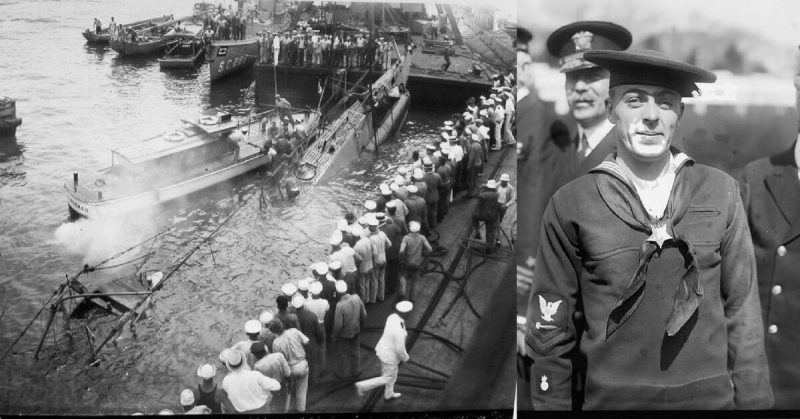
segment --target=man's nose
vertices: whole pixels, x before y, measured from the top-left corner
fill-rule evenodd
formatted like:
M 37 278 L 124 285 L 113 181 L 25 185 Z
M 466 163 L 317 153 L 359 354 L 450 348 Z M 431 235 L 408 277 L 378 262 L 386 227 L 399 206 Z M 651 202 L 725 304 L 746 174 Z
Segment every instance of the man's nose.
M 582 79 L 578 79 L 575 84 L 574 90 L 579 93 L 581 93 L 587 91 L 589 87 L 588 83 L 587 83 Z
M 651 98 L 644 104 L 643 114 L 642 116 L 645 123 L 649 123 L 658 122 L 659 118 L 658 107 L 653 98 Z

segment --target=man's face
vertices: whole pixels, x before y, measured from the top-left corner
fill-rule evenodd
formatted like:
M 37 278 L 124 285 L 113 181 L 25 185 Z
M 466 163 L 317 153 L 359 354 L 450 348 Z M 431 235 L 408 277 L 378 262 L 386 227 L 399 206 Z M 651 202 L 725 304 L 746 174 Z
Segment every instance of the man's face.
M 609 94 L 609 72 L 602 68 L 595 67 L 577 70 L 566 73 L 565 87 L 567 99 L 572 115 L 582 127 L 591 127 L 606 118 L 605 109 L 605 102 Z
M 611 94 L 611 98 L 607 103 L 608 120 L 614 124 L 619 138 L 618 147 L 623 147 L 632 157 L 644 161 L 653 161 L 667 153 L 671 143 L 684 109 L 680 96 L 676 91 L 665 88 L 646 85 L 620 85 L 613 88 Z

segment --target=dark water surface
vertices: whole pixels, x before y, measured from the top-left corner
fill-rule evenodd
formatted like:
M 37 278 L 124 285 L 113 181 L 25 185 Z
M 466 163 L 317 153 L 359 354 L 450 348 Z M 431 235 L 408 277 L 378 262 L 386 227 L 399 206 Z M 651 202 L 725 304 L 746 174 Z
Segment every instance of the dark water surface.
M 88 366 L 89 348 L 85 325 L 101 339 L 118 318 L 96 311 L 68 323 L 59 313 L 38 362 L 31 357 L 44 325 L 42 316 L 0 364 L 0 413 L 154 413 L 163 408 L 179 409 L 179 391 L 196 382 L 196 369 L 202 362 L 216 363 L 220 349 L 244 338 L 243 323 L 273 305 L 281 283 L 307 276 L 310 263 L 326 259 L 327 239 L 346 210 L 358 208 L 414 149 L 436 137 L 440 123 L 454 109 L 412 111 L 397 141 L 385 145 L 377 155 L 365 154 L 326 185 L 304 186 L 293 206 L 275 202 L 264 208 L 259 199 L 260 176 L 257 172 L 187 198 L 118 220 L 69 222 L 63 182 L 71 182 L 71 172 L 90 173 L 110 164 L 110 147 L 155 135 L 177 125 L 178 120 L 214 106 L 253 106 L 253 89 L 246 75 L 209 88 L 207 66 L 192 72 L 172 73 L 160 72 L 156 58 L 122 59 L 107 46 L 88 46 L 80 33 L 98 16 L 106 25 L 112 15 L 119 24 L 170 13 L 176 16 L 189 15 L 194 1 L 0 1 L 0 94 L 17 98 L 17 113 L 24 121 L 14 141 L 0 140 L 0 351 L 4 352 L 67 274 L 74 275 L 84 263 L 94 264 L 165 229 L 161 237 L 108 263 L 122 267 L 90 273 L 80 279 L 93 285 L 140 269 L 163 269 L 176 263 L 230 217 L 214 236 L 196 251 L 159 292 L 149 316 L 136 324 L 135 336 L 127 332 L 106 347 L 98 365 Z

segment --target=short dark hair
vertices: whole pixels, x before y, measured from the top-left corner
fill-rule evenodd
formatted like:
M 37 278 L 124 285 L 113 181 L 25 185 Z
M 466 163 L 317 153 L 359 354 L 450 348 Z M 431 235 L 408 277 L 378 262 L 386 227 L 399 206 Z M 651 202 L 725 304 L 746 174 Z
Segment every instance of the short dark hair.
M 288 302 L 289 302 L 288 298 L 284 295 L 279 295 L 276 299 L 276 303 L 278 307 L 279 310 L 286 310 L 288 307 Z
M 283 324 L 281 320 L 277 318 L 273 318 L 270 322 L 269 325 L 269 329 L 273 334 L 278 335 L 282 334 L 284 330 L 284 328 Z

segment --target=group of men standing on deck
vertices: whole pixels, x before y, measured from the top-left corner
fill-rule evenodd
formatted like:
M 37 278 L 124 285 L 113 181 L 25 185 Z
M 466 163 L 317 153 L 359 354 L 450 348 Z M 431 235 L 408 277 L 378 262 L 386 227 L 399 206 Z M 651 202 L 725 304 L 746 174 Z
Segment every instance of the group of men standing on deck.
M 550 119 L 533 85 L 526 51 L 520 51 L 519 72 L 526 91 L 519 100 L 519 111 L 524 117 L 518 133 L 526 148 L 519 170 L 523 197 L 518 263 L 533 270 L 528 307 L 518 346 L 530 369 L 520 372 L 529 380 L 532 409 L 798 409 L 800 370 L 793 353 L 800 340 L 800 330 L 792 325 L 800 310 L 793 296 L 800 265 L 796 254 L 800 249 L 800 140 L 779 154 L 749 163 L 737 180 L 716 169 L 701 165 L 672 145 L 684 111 L 683 98 L 698 95 L 697 83 L 715 82 L 714 73 L 649 50 L 628 50 L 633 37 L 627 29 L 609 22 L 585 21 L 566 25 L 551 33 L 546 49 L 559 60 L 571 114 L 578 125 L 573 137 L 567 124 Z
M 331 35 L 320 33 L 307 27 L 301 27 L 297 29 L 272 33 L 267 31 L 259 34 L 260 63 L 277 65 L 310 66 L 361 68 L 372 66 L 382 69 L 388 69 L 395 46 L 392 38 L 379 36 L 377 32 L 367 33 L 346 33 L 340 30 Z
M 240 40 L 246 37 L 247 20 L 241 11 L 224 10 L 221 6 L 212 11 L 206 12 L 203 18 L 203 30 L 204 38 L 209 42 L 212 40 Z

